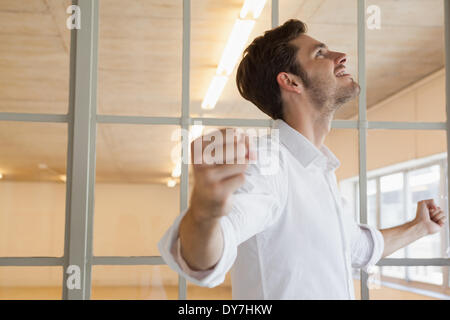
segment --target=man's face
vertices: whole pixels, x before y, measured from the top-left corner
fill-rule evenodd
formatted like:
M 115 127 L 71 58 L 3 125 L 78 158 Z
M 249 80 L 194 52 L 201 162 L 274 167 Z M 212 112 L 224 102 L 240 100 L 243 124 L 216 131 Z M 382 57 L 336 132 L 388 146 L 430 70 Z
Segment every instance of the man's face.
M 329 50 L 326 45 L 304 34 L 291 42 L 301 49 L 297 52 L 297 60 L 307 74 L 307 83 L 304 83 L 306 93 L 317 108 L 321 109 L 326 108 L 331 111 L 335 111 L 346 102 L 356 97 L 360 91 L 360 87 L 353 79 L 351 75 L 347 73 L 345 64 L 347 60 L 346 54 Z

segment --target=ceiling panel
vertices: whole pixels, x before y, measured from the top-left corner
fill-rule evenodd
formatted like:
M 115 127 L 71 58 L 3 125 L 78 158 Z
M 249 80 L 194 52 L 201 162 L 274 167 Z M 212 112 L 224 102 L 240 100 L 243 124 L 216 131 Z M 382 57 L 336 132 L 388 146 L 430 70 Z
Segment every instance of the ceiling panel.
M 43 13 L 47 11 L 47 7 L 45 1 L 43 0 L 21 1 L 1 0 L 0 1 L 0 11 L 3 12 L 24 12 Z
M 124 1 L 107 0 L 100 2 L 99 49 L 99 98 L 98 113 L 103 114 L 153 116 L 181 116 L 181 83 L 182 35 L 182 1 Z
M 0 5 L 0 112 L 66 113 L 68 109 L 69 57 L 68 45 L 70 32 L 65 28 L 66 18 L 64 3 L 69 4 L 67 0 L 56 2 L 48 0 L 49 1 L 27 1 L 30 6 L 16 4 L 8 7 L 3 0 Z M 8 1 L 17 3 L 20 1 Z M 58 7 L 60 11 L 55 12 Z

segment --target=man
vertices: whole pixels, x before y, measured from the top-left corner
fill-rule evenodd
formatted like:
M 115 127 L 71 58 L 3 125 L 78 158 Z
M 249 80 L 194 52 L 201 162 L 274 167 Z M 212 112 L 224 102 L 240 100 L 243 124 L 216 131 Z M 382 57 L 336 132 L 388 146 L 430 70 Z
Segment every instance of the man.
M 416 218 L 404 225 L 380 231 L 370 226 L 356 224 L 343 210 L 334 172 L 340 163 L 323 144 L 335 112 L 339 107 L 359 94 L 360 87 L 345 70 L 346 55 L 332 50 L 306 34 L 306 25 L 299 20 L 291 20 L 255 39 L 245 51 L 237 72 L 237 85 L 241 95 L 275 120 L 273 128 L 279 130 L 279 139 L 269 139 L 272 144 L 278 146 L 279 168 L 275 174 L 263 174 L 261 163 L 247 164 L 257 156 L 247 138 L 218 140 L 208 143 L 210 137 L 202 137 L 200 150 L 196 150 L 192 144 L 192 159 L 197 159 L 205 149 L 216 143 L 224 148 L 245 148 L 246 152 L 234 155 L 234 163 L 230 165 L 224 151 L 223 162 L 193 164 L 195 182 L 188 210 L 178 217 L 159 243 L 159 249 L 167 264 L 190 281 L 202 286 L 214 287 L 222 283 L 227 272 L 231 269 L 233 299 L 354 299 L 351 268 L 367 268 L 391 253 L 426 235 L 438 232 L 445 222 L 445 214 L 431 199 L 418 202 Z

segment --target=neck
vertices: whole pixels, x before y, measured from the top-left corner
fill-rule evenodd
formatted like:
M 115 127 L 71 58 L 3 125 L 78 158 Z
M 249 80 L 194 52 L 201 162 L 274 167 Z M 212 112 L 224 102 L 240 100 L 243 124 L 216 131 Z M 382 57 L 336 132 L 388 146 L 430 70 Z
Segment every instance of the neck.
M 311 106 L 311 107 L 300 108 L 296 107 L 292 108 L 285 108 L 284 119 L 286 123 L 304 136 L 318 148 L 322 146 L 327 135 L 330 131 L 331 127 L 331 123 L 334 113 L 327 108 L 322 108 L 328 111 L 318 110 L 316 108 Z

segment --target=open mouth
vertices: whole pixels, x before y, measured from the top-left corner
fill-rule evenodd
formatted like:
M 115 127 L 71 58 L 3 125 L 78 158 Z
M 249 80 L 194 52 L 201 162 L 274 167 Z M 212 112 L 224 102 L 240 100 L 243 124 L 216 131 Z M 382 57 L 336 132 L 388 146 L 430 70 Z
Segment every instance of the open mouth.
M 335 76 L 339 78 L 344 77 L 350 76 L 350 74 L 346 73 L 346 70 L 345 69 L 341 69 L 340 71 L 335 74 Z

